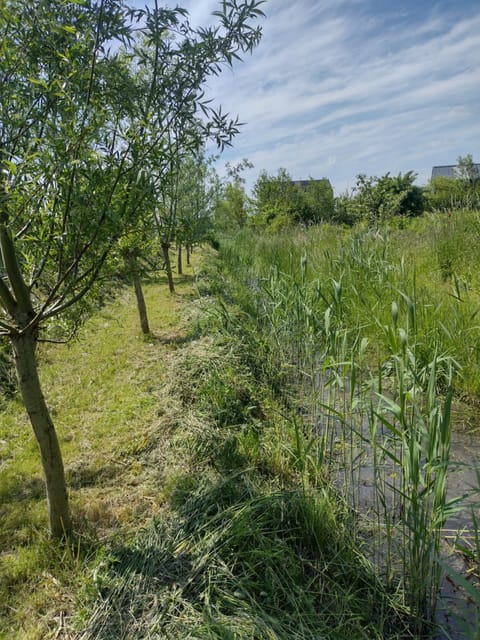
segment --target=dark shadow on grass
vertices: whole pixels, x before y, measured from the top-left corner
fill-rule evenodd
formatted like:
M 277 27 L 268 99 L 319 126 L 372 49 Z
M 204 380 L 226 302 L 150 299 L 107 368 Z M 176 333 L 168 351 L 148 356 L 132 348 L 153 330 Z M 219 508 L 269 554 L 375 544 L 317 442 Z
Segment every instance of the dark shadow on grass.
M 152 342 L 160 344 L 166 346 L 171 346 L 178 347 L 183 346 L 193 341 L 198 335 L 193 331 L 186 333 L 179 334 L 175 332 L 170 333 L 166 332 L 160 333 L 152 333 L 148 334 L 145 338 L 147 342 Z
M 114 552 L 112 568 L 114 573 L 119 576 L 130 576 L 134 574 L 139 575 L 146 579 L 154 579 L 156 589 L 161 589 L 165 587 L 180 586 L 184 585 L 192 571 L 192 561 L 185 553 L 177 556 L 168 549 L 156 544 L 139 548 L 122 548 Z
M 38 476 L 26 476 L 22 474 L 18 474 L 10 477 L 3 478 L 1 484 L 0 497 L 0 501 L 2 505 L 20 502 L 26 500 L 35 500 L 45 498 L 45 483 L 42 477 Z
M 79 464 L 78 466 L 69 468 L 66 471 L 67 484 L 72 489 L 76 490 L 87 487 L 96 486 L 96 485 L 104 487 L 112 482 L 117 480 L 119 475 L 124 474 L 124 469 L 119 465 L 112 464 L 101 466 L 91 466 L 83 464 Z
M 174 285 L 175 287 L 193 283 L 195 280 L 195 276 L 191 274 L 184 274 L 180 275 L 174 275 Z M 166 275 L 161 275 L 150 279 L 146 282 L 162 285 L 168 289 L 168 279 Z M 178 292 L 174 292 L 173 296 L 174 295 Z
M 144 637 L 142 626 L 148 626 L 152 618 L 157 618 L 155 625 L 157 635 L 163 626 L 163 613 L 168 611 L 170 603 L 175 603 L 176 594 L 181 593 L 192 572 L 192 562 L 187 553 L 175 553 L 171 543 L 172 538 L 166 527 L 156 520 L 132 548 L 126 546 L 112 550 L 109 560 L 108 575 L 103 587 L 98 590 L 101 603 L 80 636 L 81 640 L 110 640 L 114 638 L 125 638 Z M 155 635 L 159 638 L 164 636 Z
M 6 504 L 17 503 L 24 500 L 36 500 L 46 498 L 44 478 L 38 475 L 28 476 L 24 474 L 16 474 L 10 476 L 4 477 L 0 485 L 0 501 L 2 505 Z M 111 464 L 106 466 L 97 467 L 81 464 L 76 467 L 66 469 L 66 478 L 68 487 L 74 490 L 97 485 L 100 486 L 105 486 L 117 480 L 119 476 L 124 473 L 124 468 L 120 465 Z

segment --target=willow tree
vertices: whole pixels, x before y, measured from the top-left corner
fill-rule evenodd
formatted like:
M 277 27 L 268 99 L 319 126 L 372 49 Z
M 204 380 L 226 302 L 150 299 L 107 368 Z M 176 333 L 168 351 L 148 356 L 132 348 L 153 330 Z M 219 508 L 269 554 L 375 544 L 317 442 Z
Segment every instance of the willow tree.
M 148 175 L 149 156 L 161 157 L 162 142 L 173 123 L 196 118 L 199 108 L 204 113 L 203 134 L 229 138 L 234 132 L 234 126 L 202 102 L 202 85 L 210 73 L 218 73 L 223 63 L 231 64 L 239 52 L 253 49 L 261 33 L 251 22 L 260 16 L 259 1 L 221 2 L 221 11 L 216 12 L 217 24 L 205 29 L 191 29 L 184 9 L 131 9 L 121 0 L 75 0 L 53 3 L 49 0 L 2 0 L 0 10 L 0 334 L 8 337 L 13 349 L 19 387 L 39 448 L 45 477 L 50 529 L 55 538 L 69 533 L 72 527 L 61 452 L 54 425 L 42 392 L 37 369 L 36 348 L 45 331 L 45 326 L 59 315 L 74 311 L 90 292 L 110 251 L 125 232 L 131 232 L 151 195 L 152 182 Z M 143 55 L 140 44 L 147 42 L 154 56 Z M 177 78 L 171 73 L 174 69 L 185 69 Z M 141 70 L 147 70 L 148 85 Z M 147 95 L 138 91 L 147 86 Z
M 213 227 L 213 214 L 218 195 L 218 183 L 217 176 L 211 165 L 215 158 L 206 159 L 202 153 L 187 159 L 182 166 L 178 183 L 177 200 L 177 214 L 178 218 L 176 228 L 177 260 L 177 272 L 181 276 L 183 268 L 183 256 L 182 249 L 185 249 L 187 265 L 190 265 L 190 255 L 194 245 L 203 242 L 212 235 Z

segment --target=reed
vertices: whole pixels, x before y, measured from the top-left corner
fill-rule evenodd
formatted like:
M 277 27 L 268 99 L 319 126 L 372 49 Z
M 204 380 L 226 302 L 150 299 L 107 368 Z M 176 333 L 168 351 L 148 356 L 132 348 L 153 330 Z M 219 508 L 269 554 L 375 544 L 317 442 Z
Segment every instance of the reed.
M 399 231 L 359 229 L 340 233 L 332 243 L 329 228 L 302 232 L 298 238 L 261 238 L 257 244 L 244 233 L 242 240 L 228 249 L 236 255 L 236 262 L 226 269 L 236 281 L 254 282 L 258 316 L 250 318 L 269 346 L 269 355 L 275 362 L 270 369 L 288 371 L 288 403 L 296 412 L 293 422 L 295 435 L 294 457 L 304 479 L 314 463 L 322 466 L 321 477 L 328 477 L 352 510 L 351 529 L 356 540 L 376 564 L 386 584 L 410 611 L 413 634 L 427 633 L 434 623 L 442 571 L 440 548 L 442 528 L 459 501 L 447 501 L 446 492 L 450 454 L 452 393 L 463 386 L 464 353 L 472 354 L 472 337 L 477 335 L 476 314 L 457 280 L 455 296 L 447 286 L 437 292 L 425 278 L 425 265 L 432 266 L 425 256 L 411 262 L 412 254 L 401 255 L 398 250 Z M 459 348 L 459 335 L 464 344 Z

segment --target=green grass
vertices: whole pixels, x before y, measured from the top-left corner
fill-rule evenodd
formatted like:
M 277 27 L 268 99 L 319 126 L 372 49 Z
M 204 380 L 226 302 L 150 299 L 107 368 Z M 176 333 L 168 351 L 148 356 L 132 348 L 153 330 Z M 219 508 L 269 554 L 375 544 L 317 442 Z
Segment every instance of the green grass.
M 151 285 L 146 290 L 153 336 L 141 337 L 131 292 L 125 291 L 86 324 L 76 341 L 64 347 L 42 346 L 40 354 L 41 376 L 62 444 L 77 537 L 61 548 L 47 539 L 44 495 L 36 449 L 19 402 L 4 402 L 1 427 L 6 454 L 0 475 L 1 506 L 1 637 L 7 639 L 150 637 L 187 638 L 400 638 L 409 630 L 402 604 L 385 590 L 374 569 L 352 543 L 350 511 L 332 490 L 282 387 L 289 379 L 289 371 L 275 372 L 268 360 L 271 351 L 238 308 L 224 303 L 218 308 L 208 297 L 199 305 L 187 280 L 172 298 L 163 286 Z M 211 279 L 197 285 L 222 289 L 227 283 Z
M 230 281 L 231 300 L 241 308 L 236 314 L 254 340 L 256 353 L 263 353 L 273 390 L 280 387 L 283 401 L 298 413 L 302 441 L 294 447 L 302 470 L 320 465 L 341 485 L 344 497 L 356 514 L 352 533 L 364 541 L 386 583 L 398 592 L 412 617 L 412 629 L 416 636 L 427 633 L 434 618 L 441 575 L 439 567 L 442 527 L 457 504 L 446 502 L 451 426 L 451 393 L 478 402 L 480 377 L 477 278 L 480 255 L 470 242 L 468 257 L 462 243 L 478 234 L 478 213 L 461 211 L 453 216 L 430 217 L 414 221 L 402 229 L 358 227 L 345 231 L 322 226 L 292 234 L 257 238 L 245 231 L 231 242 L 226 241 L 223 256 Z M 364 475 L 374 479 L 365 505 Z M 452 250 L 451 273 L 445 273 L 444 256 Z M 225 329 L 230 331 L 235 320 L 224 319 Z
M 170 364 L 168 360 L 177 347 L 176 340 L 185 339 L 189 330 L 179 322 L 179 308 L 191 294 L 191 277 L 184 279 L 175 296 L 169 296 L 164 284 L 146 286 L 146 299 L 149 307 L 152 335 L 144 338 L 139 329 L 133 292 L 125 289 L 114 302 L 88 321 L 77 339 L 66 345 L 41 345 L 39 351 L 40 372 L 44 391 L 60 438 L 79 546 L 70 553 L 54 550 L 47 538 L 46 505 L 38 451 L 21 403 L 17 400 L 4 401 L 1 407 L 0 442 L 2 461 L 0 472 L 0 574 L 0 638 L 52 638 L 60 623 L 66 625 L 76 606 L 76 594 L 86 579 L 82 576 L 103 552 L 100 540 L 109 540 L 120 532 L 127 536 L 163 509 L 162 480 L 170 465 L 181 465 L 181 452 L 176 460 L 155 461 L 152 451 L 159 448 L 171 419 L 170 408 L 162 395 Z
M 269 638 L 342 638 L 350 634 L 356 638 L 389 638 L 387 628 L 379 624 L 382 608 L 388 608 L 388 601 L 371 568 L 355 555 L 343 525 L 341 512 L 334 500 L 324 493 L 279 490 L 269 491 L 252 483 L 244 473 L 232 477 L 203 482 L 189 495 L 171 521 L 157 520 L 140 535 L 134 546 L 119 551 L 113 562 L 110 577 L 114 584 L 95 612 L 81 638 L 105 639 L 115 637 L 123 637 L 210 638 L 264 639 Z
M 4 401 L 1 421 L 0 594 L 1 638 L 35 639 L 60 637 L 88 639 L 165 637 L 177 640 L 188 638 L 301 640 L 359 638 L 398 639 L 420 637 L 434 608 L 439 530 L 445 505 L 443 455 L 448 455 L 449 419 L 441 398 L 454 366 L 456 388 L 467 394 L 464 371 L 451 362 L 459 329 L 476 336 L 468 324 L 470 310 L 447 317 L 460 301 L 451 294 L 456 281 L 445 281 L 435 253 L 420 250 L 434 242 L 418 220 L 412 228 L 383 232 L 358 229 L 352 233 L 327 226 L 299 231 L 297 237 L 239 237 L 234 244 L 224 243 L 222 261 L 205 257 L 201 272 L 180 282 L 177 295 L 170 297 L 164 283 L 146 286 L 152 336 L 141 336 L 132 292 L 126 290 L 87 322 L 76 341 L 64 346 L 42 345 L 39 356 L 42 381 L 57 426 L 64 455 L 77 537 L 64 547 L 56 547 L 47 539 L 45 503 L 36 446 L 18 400 Z M 377 501 L 367 517 L 359 511 L 362 461 L 373 443 L 376 460 Z M 395 457 L 403 467 L 393 471 L 384 464 Z M 395 503 L 391 512 L 388 484 L 393 485 Z M 436 296 L 430 297 L 429 283 L 439 287 Z M 472 396 L 476 384 L 474 376 L 467 382 Z M 438 466 L 421 468 L 425 458 Z M 399 245 L 408 246 L 402 262 Z
M 480 395 L 480 301 L 480 253 L 478 239 L 480 224 L 480 212 L 460 212 L 450 214 L 436 214 L 413 220 L 402 229 L 388 228 L 367 229 L 361 226 L 346 230 L 328 225 L 271 236 L 255 237 L 246 230 L 224 245 L 222 254 L 235 281 L 257 284 L 260 294 L 257 302 L 264 306 L 257 311 L 271 317 L 267 319 L 277 332 L 288 326 L 290 330 L 305 333 L 303 326 L 291 325 L 296 316 L 301 324 L 307 316 L 312 331 L 319 335 L 328 319 L 328 329 L 344 330 L 350 334 L 352 344 L 359 334 L 369 340 L 370 365 L 376 366 L 380 360 L 386 360 L 392 352 L 389 333 L 383 330 L 392 323 L 392 305 L 396 306 L 398 313 L 397 327 L 407 328 L 410 303 L 415 305 L 415 341 L 418 366 L 426 366 L 435 354 L 453 357 L 458 365 L 453 381 L 456 393 L 474 400 Z M 239 297 L 240 285 L 236 282 L 236 299 L 241 305 L 248 292 Z M 268 301 L 281 299 L 285 301 L 280 307 Z M 293 309 L 294 304 L 301 305 L 300 314 Z M 250 307 L 244 307 L 248 313 L 258 313 Z M 444 266 L 447 259 L 450 266 L 447 274 Z

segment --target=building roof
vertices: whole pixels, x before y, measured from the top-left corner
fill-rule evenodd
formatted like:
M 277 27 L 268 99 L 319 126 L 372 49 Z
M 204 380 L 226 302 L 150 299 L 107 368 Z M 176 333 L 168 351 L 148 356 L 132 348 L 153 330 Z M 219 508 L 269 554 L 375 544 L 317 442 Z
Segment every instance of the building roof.
M 292 180 L 292 184 L 302 189 L 306 189 L 311 184 L 318 183 L 322 183 L 329 182 L 327 178 L 323 178 L 319 179 L 310 179 L 296 180 Z
M 443 165 L 441 166 L 434 166 L 432 169 L 432 178 L 440 177 L 444 177 L 455 178 L 456 176 L 455 170 L 458 168 L 458 165 Z M 476 169 L 478 175 L 480 178 L 480 165 L 478 163 L 474 165 Z

